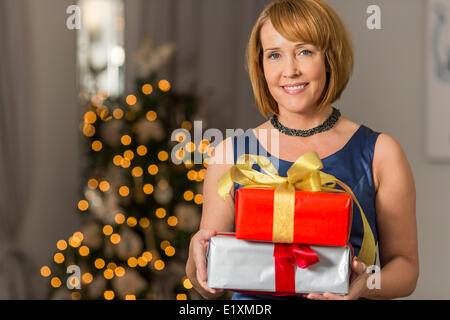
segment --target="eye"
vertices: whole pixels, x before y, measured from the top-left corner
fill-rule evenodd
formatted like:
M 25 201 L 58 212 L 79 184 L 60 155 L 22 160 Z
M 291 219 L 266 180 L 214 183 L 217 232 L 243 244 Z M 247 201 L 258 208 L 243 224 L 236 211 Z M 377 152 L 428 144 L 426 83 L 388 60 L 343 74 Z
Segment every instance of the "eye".
M 269 55 L 268 58 L 271 59 L 273 59 L 271 58 L 275 55 L 280 55 L 277 53 L 273 53 Z
M 312 51 L 305 49 L 300 52 L 300 55 L 311 55 L 312 53 Z M 279 59 L 275 56 L 279 56 L 279 54 L 277 53 L 273 53 L 268 56 L 269 59 Z
M 310 55 L 313 53 L 309 50 L 305 50 L 307 49 L 303 50 L 299 53 L 301 54 L 305 53 L 305 55 Z

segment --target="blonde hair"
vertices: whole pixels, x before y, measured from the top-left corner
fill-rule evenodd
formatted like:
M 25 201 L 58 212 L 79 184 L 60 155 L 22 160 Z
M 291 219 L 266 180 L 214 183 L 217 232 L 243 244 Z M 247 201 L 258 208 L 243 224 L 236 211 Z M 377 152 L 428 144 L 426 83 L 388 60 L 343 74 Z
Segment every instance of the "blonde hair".
M 303 41 L 315 45 L 324 55 L 327 71 L 327 84 L 317 106 L 317 111 L 339 99 L 349 80 L 353 69 L 353 51 L 351 41 L 343 23 L 334 10 L 321 0 L 278 0 L 266 6 L 258 18 L 252 30 L 246 50 L 247 69 L 253 89 L 256 105 L 266 119 L 271 113 L 279 114 L 278 105 L 268 89 L 263 70 L 262 59 L 262 48 L 260 36 L 261 28 L 269 18 L 273 26 L 284 38 L 292 42 Z

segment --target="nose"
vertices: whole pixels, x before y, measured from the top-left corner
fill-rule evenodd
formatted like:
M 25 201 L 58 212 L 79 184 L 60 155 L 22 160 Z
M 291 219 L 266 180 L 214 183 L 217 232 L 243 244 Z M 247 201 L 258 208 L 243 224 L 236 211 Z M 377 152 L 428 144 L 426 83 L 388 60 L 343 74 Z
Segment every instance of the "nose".
M 298 61 L 295 60 L 295 58 L 291 57 L 288 59 L 286 59 L 286 61 L 284 65 L 283 76 L 287 78 L 293 78 L 298 77 L 301 73 L 300 67 Z

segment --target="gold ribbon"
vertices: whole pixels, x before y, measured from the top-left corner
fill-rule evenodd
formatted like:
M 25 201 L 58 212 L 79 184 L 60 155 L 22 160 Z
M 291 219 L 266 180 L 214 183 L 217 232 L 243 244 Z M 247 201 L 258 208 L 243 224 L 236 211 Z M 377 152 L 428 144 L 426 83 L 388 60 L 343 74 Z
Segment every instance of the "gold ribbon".
M 350 195 L 354 202 L 358 205 L 363 223 L 364 233 L 363 239 L 360 251 L 357 259 L 363 262 L 367 265 L 371 265 L 375 263 L 375 241 L 372 231 L 364 213 L 358 201 L 350 188 L 344 183 L 332 175 L 319 171 L 324 168 L 321 160 L 316 152 L 309 152 L 298 158 L 296 162 L 287 170 L 287 177 L 281 177 L 273 165 L 267 157 L 258 155 L 248 154 L 244 154 L 239 157 L 235 165 L 230 168 L 221 178 L 218 182 L 218 192 L 224 201 L 233 187 L 233 181 L 247 188 L 269 188 L 275 190 L 274 197 L 273 242 L 278 242 L 293 243 L 293 238 L 295 195 L 295 190 L 319 192 L 344 192 Z M 265 173 L 254 170 L 252 167 L 256 162 Z M 335 189 L 336 183 L 345 190 Z

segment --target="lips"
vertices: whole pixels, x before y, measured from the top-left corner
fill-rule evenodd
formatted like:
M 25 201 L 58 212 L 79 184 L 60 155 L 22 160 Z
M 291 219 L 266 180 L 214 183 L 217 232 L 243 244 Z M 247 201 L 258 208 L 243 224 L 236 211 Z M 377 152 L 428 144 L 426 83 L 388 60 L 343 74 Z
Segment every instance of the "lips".
M 283 90 L 287 93 L 292 95 L 297 94 L 302 92 L 308 87 L 309 83 L 303 82 L 304 83 L 291 84 L 284 86 L 282 86 Z
M 297 87 L 303 85 L 308 84 L 308 82 L 300 82 L 298 83 L 286 84 L 281 87 L 285 88 L 287 88 L 285 87 L 290 88 Z

